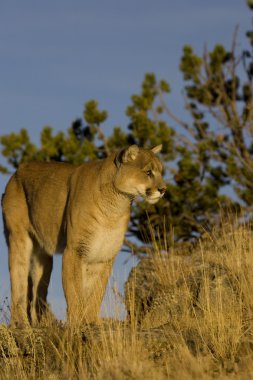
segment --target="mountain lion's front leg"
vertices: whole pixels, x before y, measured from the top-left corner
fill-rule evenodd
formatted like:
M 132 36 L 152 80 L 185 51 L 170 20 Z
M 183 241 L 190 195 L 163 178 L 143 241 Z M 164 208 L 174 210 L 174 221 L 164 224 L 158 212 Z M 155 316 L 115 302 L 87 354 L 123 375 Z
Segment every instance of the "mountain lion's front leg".
M 64 291 L 67 303 L 67 313 L 69 322 L 78 325 L 82 323 L 89 323 L 98 320 L 100 308 L 106 287 L 111 271 L 114 259 L 107 262 L 93 263 L 87 263 L 85 258 L 66 248 L 63 257 L 63 265 L 62 276 Z

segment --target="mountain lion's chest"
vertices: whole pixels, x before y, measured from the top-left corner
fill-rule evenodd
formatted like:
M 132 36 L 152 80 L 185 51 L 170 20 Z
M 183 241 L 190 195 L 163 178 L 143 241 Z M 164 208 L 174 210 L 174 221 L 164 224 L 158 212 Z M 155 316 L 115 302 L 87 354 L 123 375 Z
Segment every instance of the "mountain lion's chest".
M 87 258 L 89 262 L 102 262 L 110 260 L 116 256 L 122 246 L 126 229 L 125 224 L 119 222 L 118 225 L 113 228 L 109 228 L 98 226 L 92 235 L 92 238 L 89 245 L 89 252 Z

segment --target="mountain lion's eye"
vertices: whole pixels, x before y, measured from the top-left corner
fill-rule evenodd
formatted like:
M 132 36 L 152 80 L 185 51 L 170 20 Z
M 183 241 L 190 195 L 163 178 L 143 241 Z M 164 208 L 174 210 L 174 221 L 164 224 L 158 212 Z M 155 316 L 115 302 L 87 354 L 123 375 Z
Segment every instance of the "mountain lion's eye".
M 148 170 L 147 172 L 146 170 L 146 175 L 150 177 L 152 176 L 152 170 Z

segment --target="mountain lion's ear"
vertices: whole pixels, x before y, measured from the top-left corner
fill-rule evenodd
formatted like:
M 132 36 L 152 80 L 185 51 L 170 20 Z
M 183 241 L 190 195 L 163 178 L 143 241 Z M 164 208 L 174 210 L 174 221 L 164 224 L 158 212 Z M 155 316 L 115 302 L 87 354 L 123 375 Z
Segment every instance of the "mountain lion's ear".
M 162 144 L 159 145 L 151 149 L 151 151 L 155 154 L 157 154 L 161 152 L 162 148 Z
M 115 163 L 117 167 L 119 167 L 121 163 L 125 163 L 133 161 L 136 159 L 139 153 L 139 147 L 136 145 L 131 145 L 131 146 L 123 150 L 118 153 L 115 159 Z

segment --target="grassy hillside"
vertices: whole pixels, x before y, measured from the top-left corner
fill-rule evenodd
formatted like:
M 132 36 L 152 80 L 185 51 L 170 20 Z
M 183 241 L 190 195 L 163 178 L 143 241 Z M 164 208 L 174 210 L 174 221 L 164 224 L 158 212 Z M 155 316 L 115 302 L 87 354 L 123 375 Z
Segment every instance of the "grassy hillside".
M 104 320 L 99 324 L 74 327 L 48 320 L 45 326 L 34 329 L 14 330 L 3 324 L 0 327 L 0 379 L 98 379 L 114 380 L 123 379 L 251 379 L 253 374 L 253 237 L 250 226 L 235 228 L 231 224 L 224 224 L 222 229 L 204 237 L 196 246 L 185 246 L 176 249 L 171 247 L 167 255 L 168 247 L 160 247 L 156 241 L 148 256 L 132 272 L 126 287 L 126 303 L 129 317 L 124 321 L 114 320 Z

